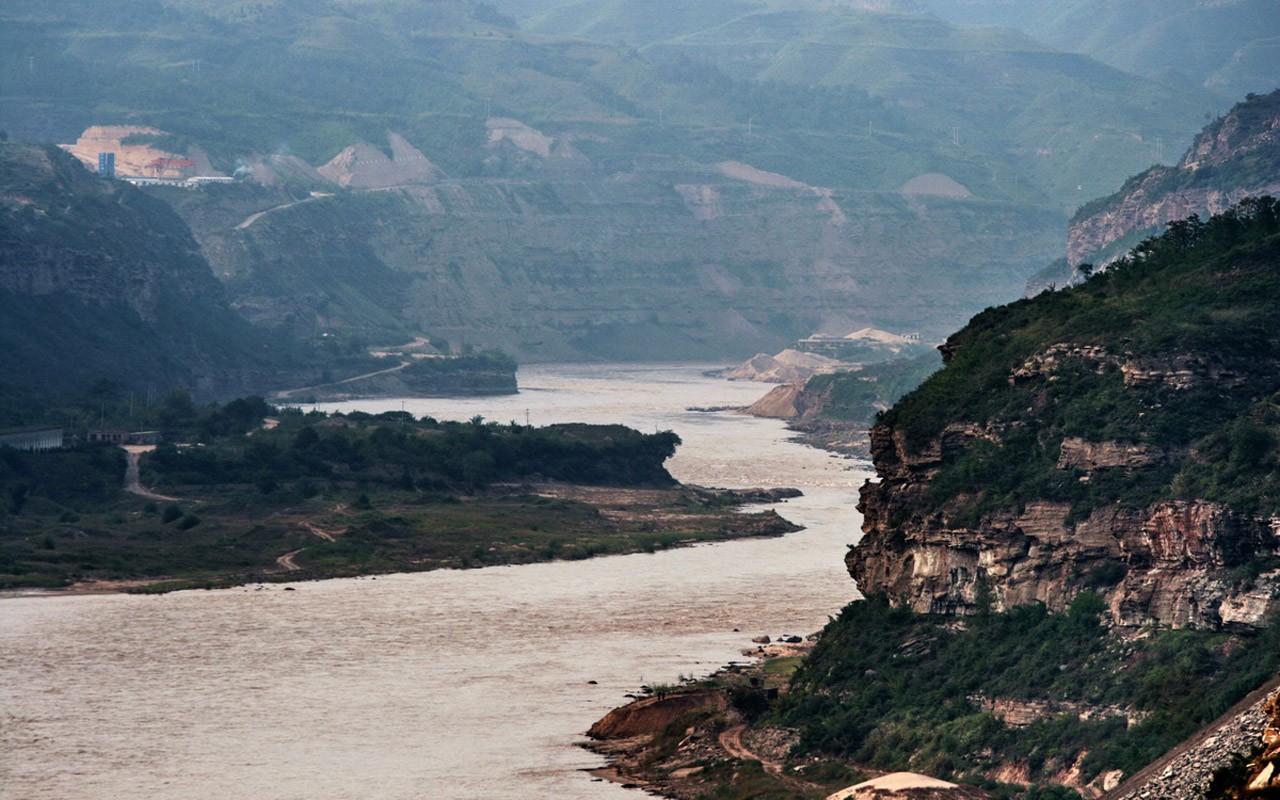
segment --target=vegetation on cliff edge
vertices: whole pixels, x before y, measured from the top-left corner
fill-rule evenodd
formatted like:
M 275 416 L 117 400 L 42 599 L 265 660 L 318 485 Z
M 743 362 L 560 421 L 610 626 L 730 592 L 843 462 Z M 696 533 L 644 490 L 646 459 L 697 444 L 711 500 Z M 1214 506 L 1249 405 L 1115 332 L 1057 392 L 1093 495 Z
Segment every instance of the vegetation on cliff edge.
M 917 511 L 926 514 L 947 504 L 953 522 L 972 522 L 996 509 L 1016 509 L 1035 498 L 1068 502 L 1076 519 L 1107 503 L 1138 508 L 1163 499 L 1208 499 L 1247 513 L 1270 514 L 1280 510 L 1280 471 L 1276 470 L 1280 432 L 1280 342 L 1273 334 L 1280 326 L 1280 206 L 1272 198 L 1250 200 L 1205 222 L 1196 217 L 1170 224 L 1165 234 L 1145 240 L 1122 260 L 1078 286 L 984 311 L 947 342 L 948 365 L 884 414 L 879 424 L 904 435 L 909 450 L 918 450 L 937 440 L 949 424 L 973 424 L 988 434 L 947 455 Z M 1142 470 L 1101 469 L 1088 476 L 1081 469 L 1057 467 L 1065 437 L 1144 446 L 1155 454 L 1152 464 Z

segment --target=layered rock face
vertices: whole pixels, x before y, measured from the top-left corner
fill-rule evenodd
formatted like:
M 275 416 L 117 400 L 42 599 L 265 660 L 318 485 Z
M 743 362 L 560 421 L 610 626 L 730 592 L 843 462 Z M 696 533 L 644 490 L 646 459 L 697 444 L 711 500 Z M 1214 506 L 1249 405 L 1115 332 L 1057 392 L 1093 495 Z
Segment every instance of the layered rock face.
M 1125 627 L 1154 623 L 1179 627 L 1261 626 L 1280 605 L 1280 570 L 1267 571 L 1249 582 L 1231 571 L 1242 564 L 1242 552 L 1280 554 L 1280 519 L 1242 515 L 1214 502 L 1173 500 L 1134 509 L 1110 507 L 1095 510 L 1083 519 L 1071 520 L 1069 503 L 1045 500 L 983 517 L 977 525 L 956 525 L 949 518 L 950 507 L 925 516 L 913 512 L 947 457 L 955 455 L 975 439 L 996 439 L 998 433 L 972 425 L 953 425 L 922 451 L 910 452 L 901 435 L 882 425 L 871 431 L 872 453 L 880 481 L 863 486 L 859 509 L 864 515 L 864 540 L 846 556 L 850 572 L 864 593 L 883 593 L 921 613 L 973 613 L 988 593 L 994 610 L 1037 602 L 1062 613 L 1085 588 L 1105 591 L 1114 623 Z M 1085 477 L 1107 469 L 1140 469 L 1151 456 L 1135 446 L 1112 442 L 1085 447 L 1077 443 L 1063 445 L 1063 470 L 1071 469 L 1075 459 L 1082 459 Z
M 1072 267 L 1097 256 L 1102 250 L 1136 233 L 1159 229 L 1166 223 L 1198 215 L 1219 214 L 1246 197 L 1280 194 L 1280 89 L 1266 96 L 1253 96 L 1202 132 L 1175 167 L 1157 166 L 1129 180 L 1119 192 L 1104 200 L 1087 205 L 1070 224 L 1068 236 L 1068 262 Z
M 1190 244 L 1176 229 L 1155 240 L 1143 257 L 1129 259 L 1081 285 L 982 313 L 941 347 L 947 366 L 884 415 L 869 437 L 878 480 L 863 487 L 864 538 L 846 559 L 861 589 L 922 612 L 963 614 L 1040 602 L 1062 612 L 1085 590 L 1101 594 L 1114 624 L 1209 628 L 1260 627 L 1280 608 L 1280 415 L 1274 401 L 1280 388 L 1280 298 L 1275 287 L 1280 261 L 1280 204 L 1263 200 L 1208 221 Z

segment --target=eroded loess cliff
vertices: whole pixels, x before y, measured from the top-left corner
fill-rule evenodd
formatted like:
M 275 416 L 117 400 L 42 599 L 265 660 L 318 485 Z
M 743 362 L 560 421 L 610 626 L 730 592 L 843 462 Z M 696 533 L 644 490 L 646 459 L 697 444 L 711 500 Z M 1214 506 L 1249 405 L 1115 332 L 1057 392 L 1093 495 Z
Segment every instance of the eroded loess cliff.
M 1054 214 L 1013 204 L 814 187 L 737 164 L 705 164 L 679 157 L 639 156 L 622 171 L 553 157 L 522 166 L 517 178 L 471 178 L 287 202 L 267 193 L 249 199 L 250 187 L 220 187 L 174 200 L 242 313 L 255 322 L 314 331 L 358 331 L 392 339 L 417 330 L 454 343 L 501 349 L 524 361 L 569 359 L 721 359 L 775 351 L 814 331 L 848 331 L 868 324 L 940 335 L 970 314 L 1006 295 L 1054 250 Z
M 1274 200 L 1248 202 L 1204 224 L 1178 226 L 1082 285 L 981 313 L 941 347 L 947 366 L 885 414 L 870 436 L 878 480 L 862 489 L 865 537 L 846 560 L 861 589 L 921 612 L 971 613 L 985 606 L 1001 609 L 1038 602 L 1062 612 L 1086 589 L 1103 594 L 1114 623 L 1203 627 L 1258 626 L 1280 605 L 1280 482 L 1277 478 L 1280 374 L 1280 215 Z
M 1068 236 L 1068 263 L 1073 266 L 1092 259 L 1108 260 L 1121 254 L 1115 249 L 1170 222 L 1194 215 L 1218 214 L 1247 197 L 1280 193 L 1280 89 L 1265 96 L 1252 95 L 1202 132 L 1176 166 L 1156 166 L 1130 179 L 1117 193 L 1081 207 L 1070 224 Z

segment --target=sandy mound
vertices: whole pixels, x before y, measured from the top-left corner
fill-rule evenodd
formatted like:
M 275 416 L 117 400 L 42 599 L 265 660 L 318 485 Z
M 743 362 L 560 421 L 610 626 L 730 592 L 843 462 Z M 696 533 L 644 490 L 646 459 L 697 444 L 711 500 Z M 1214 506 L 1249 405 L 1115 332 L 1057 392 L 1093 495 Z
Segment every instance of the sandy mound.
M 990 797 L 987 793 L 972 787 L 965 787 L 920 774 L 905 772 L 893 773 L 846 788 L 828 796 L 826 800 L 974 800 Z
M 810 189 L 808 185 L 783 175 L 764 171 L 745 163 L 733 161 L 724 161 L 716 164 L 716 170 L 726 177 L 772 188 L 801 189 Z
M 881 330 L 867 327 L 846 335 L 844 339 L 852 341 L 862 341 L 873 342 L 894 347 L 902 347 L 916 343 L 915 341 L 906 337 Z
M 733 380 L 749 380 L 771 383 L 802 383 L 820 372 L 831 371 L 841 365 L 840 361 L 821 355 L 788 349 L 772 356 L 762 353 L 758 354 L 734 369 L 724 373 L 724 377 Z
M 318 168 L 318 172 L 328 180 L 346 188 L 374 190 L 434 181 L 444 176 L 440 169 L 398 134 L 390 133 L 388 137 L 393 157 L 388 157 L 383 151 L 365 142 L 361 142 L 346 148 L 326 164 Z
M 297 180 L 320 184 L 325 183 L 327 179 L 308 163 L 294 155 L 277 154 L 255 161 L 247 166 L 252 180 L 266 186 L 272 186 L 282 180 Z
M 506 141 L 524 153 L 538 156 L 544 159 L 560 159 L 576 161 L 587 161 L 586 157 L 572 145 L 568 138 L 558 138 L 552 137 L 517 120 L 508 118 L 491 118 L 485 121 L 488 134 L 488 145 L 494 146 Z
M 968 198 L 972 196 L 971 192 L 962 184 L 944 174 L 938 173 L 925 173 L 910 180 L 900 187 L 899 192 L 905 195 L 925 195 L 949 197 L 959 199 Z
M 762 398 L 754 403 L 746 409 L 746 413 L 756 417 L 783 419 L 792 419 L 800 415 L 796 401 L 803 387 L 798 384 L 785 384 L 773 388 Z

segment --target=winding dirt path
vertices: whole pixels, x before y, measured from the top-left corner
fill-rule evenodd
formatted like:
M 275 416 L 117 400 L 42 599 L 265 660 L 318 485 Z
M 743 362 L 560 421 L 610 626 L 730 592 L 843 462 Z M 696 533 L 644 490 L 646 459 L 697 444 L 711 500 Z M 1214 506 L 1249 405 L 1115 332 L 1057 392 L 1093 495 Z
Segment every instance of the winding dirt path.
M 783 783 L 802 791 L 821 787 L 785 774 L 781 763 L 766 759 L 750 750 L 743 741 L 742 735 L 748 727 L 744 724 L 737 724 L 719 733 L 718 741 L 722 749 L 732 757 L 742 761 L 758 761 L 766 771 Z
M 742 741 L 742 734 L 746 728 L 746 724 L 738 724 L 721 732 L 718 738 L 720 746 L 731 756 L 737 759 L 745 761 L 759 761 L 767 771 L 775 774 L 781 771 L 781 765 L 764 760 L 748 749 Z
M 287 571 L 300 571 L 302 568 L 294 562 L 294 557 L 307 548 L 303 547 L 285 554 L 275 559 L 278 565 Z
M 317 196 L 312 196 L 288 203 L 282 204 L 250 215 L 241 222 L 235 226 L 235 230 L 244 230 L 251 226 L 265 215 L 306 203 L 315 201 L 333 195 L 325 194 Z
M 309 521 L 303 521 L 302 526 L 307 529 L 310 533 L 327 541 L 332 542 L 336 541 L 335 535 L 318 527 Z

